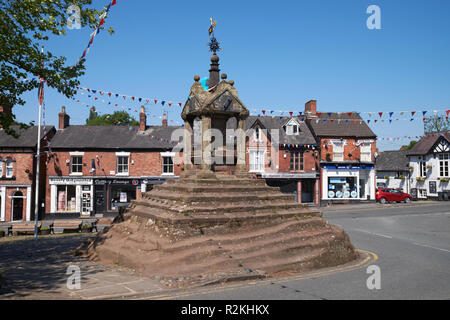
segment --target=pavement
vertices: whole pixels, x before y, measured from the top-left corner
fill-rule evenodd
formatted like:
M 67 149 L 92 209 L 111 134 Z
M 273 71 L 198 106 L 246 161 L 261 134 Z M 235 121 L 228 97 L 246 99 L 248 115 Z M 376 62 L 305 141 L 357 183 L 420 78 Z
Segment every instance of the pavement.
M 76 234 L 40 236 L 37 241 L 28 236 L 0 238 L 0 268 L 4 281 L 0 291 L 0 299 L 174 299 L 225 300 L 248 299 L 255 300 L 278 299 L 283 300 L 316 299 L 450 299 L 450 202 L 414 202 L 410 204 L 387 204 L 342 205 L 324 208 L 324 217 L 333 224 L 342 226 L 349 235 L 352 242 L 362 253 L 361 259 L 343 266 L 318 270 L 311 272 L 261 280 L 254 280 L 186 289 L 169 289 L 157 278 L 142 277 L 134 271 L 117 267 L 107 267 L 98 265 L 71 254 L 75 248 L 93 234 Z M 381 289 L 369 290 L 366 284 L 369 275 L 366 268 L 376 264 L 381 270 Z M 67 268 L 72 265 L 80 267 L 81 289 L 69 289 L 67 285 L 68 277 Z

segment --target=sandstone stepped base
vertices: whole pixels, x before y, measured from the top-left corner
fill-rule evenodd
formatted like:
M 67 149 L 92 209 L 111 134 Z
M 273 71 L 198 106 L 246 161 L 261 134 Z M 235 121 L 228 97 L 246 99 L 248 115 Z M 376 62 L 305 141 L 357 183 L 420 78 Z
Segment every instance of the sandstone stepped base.
M 163 184 L 155 186 L 153 190 L 144 194 L 143 199 L 133 201 L 124 215 L 124 221 L 113 225 L 107 232 L 100 233 L 95 240 L 82 250 L 92 258 L 105 264 L 124 266 L 134 269 L 148 276 L 171 277 L 195 280 L 205 274 L 222 276 L 227 275 L 245 273 L 271 274 L 284 271 L 304 271 L 343 264 L 356 259 L 358 255 L 351 244 L 348 237 L 342 229 L 331 225 L 321 217 L 321 212 L 294 202 L 293 196 L 282 194 L 279 189 L 266 186 L 264 180 L 252 180 L 243 175 L 238 177 L 214 175 L 195 172 L 175 180 L 170 180 Z

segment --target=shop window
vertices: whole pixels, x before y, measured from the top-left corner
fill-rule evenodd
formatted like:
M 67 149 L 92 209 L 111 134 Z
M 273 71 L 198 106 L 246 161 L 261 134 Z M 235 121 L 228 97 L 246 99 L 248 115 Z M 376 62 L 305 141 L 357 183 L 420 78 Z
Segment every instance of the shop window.
M 450 155 L 449 153 L 445 153 L 443 154 L 439 154 L 439 161 L 440 173 L 440 177 L 449 177 L 449 163 Z
M 357 186 L 357 181 L 356 177 L 328 177 L 328 198 L 338 198 L 349 199 L 358 197 Z
M 117 156 L 117 173 L 120 174 L 128 174 L 129 172 L 129 157 L 127 156 Z
M 57 188 L 57 211 L 60 212 L 75 212 L 76 210 L 76 186 L 74 185 L 58 185 Z
M 295 171 L 302 171 L 304 168 L 304 161 L 303 152 L 295 151 L 291 151 L 290 154 L 290 170 Z
M 6 163 L 6 176 L 7 178 L 11 178 L 13 175 L 13 161 L 11 160 L 7 160 Z
M 71 159 L 71 173 L 82 173 L 82 156 L 72 156 Z
M 162 158 L 163 162 L 163 166 L 162 170 L 163 174 L 174 174 L 174 170 L 173 157 L 171 156 L 163 156 Z
M 111 186 L 110 189 L 110 209 L 113 210 L 118 210 L 120 206 L 121 207 L 126 207 L 131 201 L 136 199 L 136 187 L 134 186 L 128 185 L 117 185 L 115 186 Z

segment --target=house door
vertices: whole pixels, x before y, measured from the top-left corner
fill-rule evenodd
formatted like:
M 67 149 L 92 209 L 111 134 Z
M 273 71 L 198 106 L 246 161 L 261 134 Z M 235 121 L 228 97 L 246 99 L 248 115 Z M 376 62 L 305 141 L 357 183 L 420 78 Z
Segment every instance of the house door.
M 302 203 L 308 203 L 313 202 L 314 196 L 313 198 L 314 190 L 314 180 L 304 180 L 300 183 L 302 183 L 302 192 L 301 197 Z
M 12 201 L 13 217 L 13 221 L 23 220 L 23 196 L 22 192 L 18 191 L 17 191 L 13 194 Z

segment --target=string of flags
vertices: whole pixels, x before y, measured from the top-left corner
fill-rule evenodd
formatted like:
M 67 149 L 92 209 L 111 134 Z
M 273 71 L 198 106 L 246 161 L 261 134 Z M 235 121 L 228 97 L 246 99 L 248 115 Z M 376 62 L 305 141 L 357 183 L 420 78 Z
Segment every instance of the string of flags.
M 118 2 L 115 0 L 111 0 L 111 1 L 107 7 L 105 12 L 99 16 L 100 21 L 99 22 L 95 30 L 90 34 L 90 38 L 89 42 L 87 46 L 83 52 L 76 65 L 75 64 L 75 69 L 76 69 L 82 59 L 86 57 L 86 56 L 89 52 L 90 48 L 93 43 L 95 37 L 100 31 L 101 26 L 104 25 L 105 19 L 111 7 L 115 5 Z
M 88 96 L 96 100 L 100 99 L 98 96 L 94 96 L 98 93 L 101 96 L 105 97 L 114 98 L 114 97 L 119 99 L 121 98 L 125 101 L 139 102 L 147 104 L 151 103 L 155 105 L 159 103 L 163 106 L 177 106 L 182 107 L 183 103 L 181 102 L 174 102 L 170 100 L 164 99 L 159 99 L 143 97 L 132 96 L 108 91 L 93 89 L 79 86 L 75 86 L 75 94 L 79 90 L 83 90 L 89 93 Z M 81 95 L 84 95 L 84 92 L 80 92 Z M 105 99 L 101 99 L 103 101 Z

